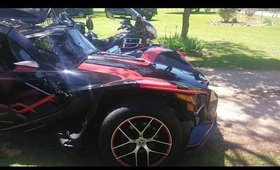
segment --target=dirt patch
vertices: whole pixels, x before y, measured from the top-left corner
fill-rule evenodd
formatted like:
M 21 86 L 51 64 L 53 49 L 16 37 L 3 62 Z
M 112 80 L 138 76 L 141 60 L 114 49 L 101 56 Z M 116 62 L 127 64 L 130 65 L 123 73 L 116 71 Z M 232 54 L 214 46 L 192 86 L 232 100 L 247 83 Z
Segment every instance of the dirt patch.
M 280 155 L 280 142 L 279 144 L 280 136 L 280 86 L 280 71 L 230 71 L 215 69 L 217 70 L 208 70 L 206 69 L 202 71 L 210 78 L 211 82 L 210 87 L 216 91 L 219 96 L 218 113 L 218 119 L 219 129 L 228 148 L 236 150 L 243 150 L 250 154 L 260 155 L 265 154 Z M 270 165 L 278 165 L 280 164 L 279 160 L 270 160 L 266 158 L 266 162 Z

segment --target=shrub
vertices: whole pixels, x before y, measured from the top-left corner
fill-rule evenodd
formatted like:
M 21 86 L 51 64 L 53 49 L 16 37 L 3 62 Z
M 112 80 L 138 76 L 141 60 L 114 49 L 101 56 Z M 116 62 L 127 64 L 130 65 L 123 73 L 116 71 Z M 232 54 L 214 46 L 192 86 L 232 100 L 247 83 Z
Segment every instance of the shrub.
M 232 20 L 233 23 L 237 23 L 238 22 L 236 17 L 235 16 Z
M 270 26 L 272 25 L 272 20 L 268 18 L 265 18 L 263 22 L 264 23 Z
M 211 8 L 205 8 L 205 12 L 207 13 L 211 12 Z
M 233 19 L 236 18 L 236 10 L 238 9 L 234 8 L 222 8 L 218 10 L 218 13 L 223 20 L 224 22 L 228 22 Z
M 197 38 L 193 38 L 189 37 L 185 39 L 181 39 L 176 33 L 174 36 L 166 37 L 166 36 L 163 38 L 159 38 L 158 41 L 159 44 L 164 45 L 164 46 L 173 50 L 177 50 L 185 52 L 193 52 L 191 51 L 201 52 L 204 46 L 202 42 L 198 39 Z
M 199 13 L 200 9 L 201 8 L 193 8 L 192 7 L 191 12 L 198 13 Z

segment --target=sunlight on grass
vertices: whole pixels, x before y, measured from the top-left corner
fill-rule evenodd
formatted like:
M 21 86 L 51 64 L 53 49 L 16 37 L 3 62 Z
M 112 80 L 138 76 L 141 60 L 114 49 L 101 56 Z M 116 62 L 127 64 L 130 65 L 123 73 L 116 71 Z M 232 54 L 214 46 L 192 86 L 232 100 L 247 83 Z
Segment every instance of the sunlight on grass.
M 280 156 L 273 153 L 260 154 L 252 153 L 246 151 L 240 150 L 229 150 L 225 152 L 225 166 L 275 166 L 280 165 Z
M 208 22 L 217 22 L 222 20 L 217 14 L 191 14 L 190 21 L 189 36 L 200 39 L 200 40 L 204 41 L 205 46 L 205 50 L 208 54 L 207 58 L 191 58 L 190 61 L 194 61 L 195 66 L 207 67 L 230 68 L 257 69 L 280 69 L 280 50 L 279 46 L 280 42 L 280 25 L 266 26 L 242 26 L 220 25 L 212 25 Z M 151 22 L 157 30 L 158 34 L 158 38 L 175 34 L 176 33 L 180 33 L 182 24 L 182 15 L 183 9 L 158 9 L 158 14 L 153 18 Z M 118 32 L 117 29 L 121 20 L 115 19 L 109 19 L 105 17 L 104 9 L 94 9 L 96 17 L 92 18 L 95 26 L 94 30 L 100 38 L 106 38 L 113 35 Z M 238 20 L 243 21 L 249 19 L 240 14 L 238 16 Z M 255 17 L 251 20 L 257 20 L 259 17 Z M 224 43 L 214 44 L 217 42 L 226 42 Z M 228 50 L 233 47 L 236 50 Z M 240 50 L 237 48 L 243 48 Z
M 31 164 L 26 165 L 17 163 L 14 163 L 9 165 L 11 167 L 36 167 L 39 165 L 29 165 Z

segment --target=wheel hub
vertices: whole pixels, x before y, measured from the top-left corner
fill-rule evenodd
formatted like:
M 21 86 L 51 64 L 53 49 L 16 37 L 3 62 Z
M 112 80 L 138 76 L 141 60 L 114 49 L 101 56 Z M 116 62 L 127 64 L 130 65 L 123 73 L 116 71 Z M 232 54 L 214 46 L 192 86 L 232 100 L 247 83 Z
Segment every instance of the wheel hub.
M 135 142 L 138 146 L 142 147 L 142 146 L 146 145 L 147 141 L 148 140 L 142 137 L 139 137 L 139 138 L 135 140 Z
M 171 149 L 172 143 L 172 138 L 169 130 L 165 124 L 159 120 L 153 117 L 149 116 L 136 116 L 131 118 L 124 120 L 115 130 L 112 135 L 111 142 L 111 147 L 112 153 L 116 160 L 120 163 L 125 166 L 155 166 L 161 163 L 168 155 Z

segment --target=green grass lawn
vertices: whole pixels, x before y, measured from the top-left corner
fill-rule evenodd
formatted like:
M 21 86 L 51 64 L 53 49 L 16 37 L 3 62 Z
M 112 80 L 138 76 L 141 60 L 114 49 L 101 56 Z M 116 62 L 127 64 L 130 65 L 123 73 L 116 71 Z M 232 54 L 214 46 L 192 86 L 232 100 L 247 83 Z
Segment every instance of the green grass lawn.
M 211 21 L 219 21 L 222 19 L 216 13 L 212 14 L 191 14 L 190 19 L 189 35 L 187 36 L 199 38 L 205 45 L 204 52 L 206 55 L 202 58 L 190 58 L 191 62 L 196 66 L 201 67 L 226 68 L 233 69 L 280 69 L 280 50 L 279 46 L 280 42 L 280 25 L 268 26 L 250 26 L 212 25 L 208 23 Z M 151 22 L 156 28 L 158 33 L 158 37 L 162 37 L 172 35 L 181 31 L 182 19 L 182 13 L 183 9 L 158 9 L 158 15 L 155 16 Z M 95 32 L 98 34 L 99 38 L 105 38 L 114 35 L 117 31 L 120 20 L 116 19 L 109 19 L 105 17 L 104 9 L 95 9 L 95 13 L 93 18 Z M 238 20 L 245 20 L 245 16 L 239 15 Z M 256 16 L 253 20 L 256 20 Z

